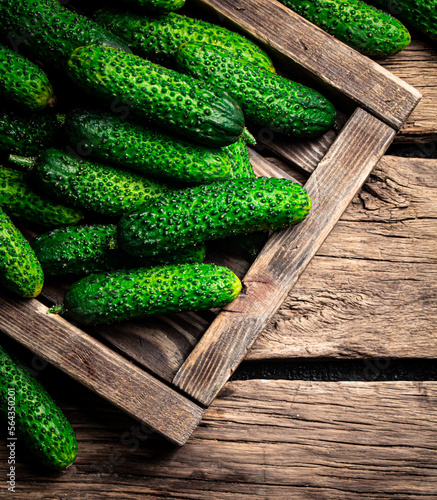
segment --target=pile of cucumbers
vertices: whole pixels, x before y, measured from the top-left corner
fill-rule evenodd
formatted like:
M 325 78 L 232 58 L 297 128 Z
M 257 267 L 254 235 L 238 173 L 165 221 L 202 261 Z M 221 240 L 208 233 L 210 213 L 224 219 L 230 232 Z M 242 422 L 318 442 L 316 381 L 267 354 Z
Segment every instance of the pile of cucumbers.
M 62 304 L 54 305 L 48 312 L 66 315 L 69 320 L 86 325 L 106 324 L 158 313 L 221 307 L 235 299 L 241 291 L 241 281 L 229 268 L 204 262 L 208 242 L 236 235 L 250 247 L 270 231 L 298 223 L 308 215 L 312 203 L 302 186 L 284 179 L 256 178 L 250 162 L 248 144 L 256 141 L 247 128 L 250 122 L 293 137 L 320 135 L 334 125 L 336 113 L 332 104 L 316 91 L 276 75 L 269 55 L 252 41 L 233 31 L 174 12 L 183 6 L 183 0 L 129 0 L 129 31 L 108 26 L 105 20 L 118 13 L 108 9 L 88 18 L 54 0 L 5 0 L 0 3 L 0 67 L 3 77 L 0 89 L 4 104 L 0 117 L 0 287 L 19 299 L 37 298 L 47 279 L 72 281 Z M 11 396 L 17 411 L 13 429 L 38 460 L 60 471 L 75 461 L 77 450 L 76 434 L 63 413 L 38 381 L 0 346 L 0 414 L 11 420 Z M 210 51 L 218 48 L 220 72 L 210 77 L 193 75 L 193 65 L 181 55 L 180 46 L 201 43 Z M 175 29 L 165 35 L 166 41 L 154 35 L 141 42 L 133 23 L 156 22 L 153 29 L 164 36 L 167 16 L 173 17 Z M 149 47 L 156 57 L 150 57 L 133 42 Z M 227 72 L 231 72 L 236 85 L 229 89 Z
M 336 111 L 332 103 L 318 91 L 278 75 L 266 51 L 241 34 L 180 12 L 185 0 L 130 0 L 124 3 L 129 11 L 106 8 L 85 16 L 55 0 L 2 0 L 0 7 L 0 92 L 4 105 L 0 113 L 0 285 L 18 298 L 29 299 L 39 295 L 47 278 L 73 280 L 62 304 L 54 305 L 48 312 L 62 314 L 81 325 L 105 324 L 162 312 L 220 307 L 233 301 L 241 291 L 241 280 L 228 268 L 204 262 L 208 242 L 228 238 L 236 244 L 303 221 L 311 210 L 311 201 L 303 186 L 285 179 L 255 178 L 247 147 L 254 139 L 247 129 L 253 127 L 294 138 L 319 136 L 335 125 Z M 60 470 L 74 461 L 77 449 L 74 433 L 49 396 L 0 347 L 0 381 L 3 397 L 11 386 L 22 395 L 34 393 L 34 400 L 24 398 L 20 407 L 20 429 L 31 449 L 45 463 Z M 371 26 L 383 26 L 363 36 L 372 55 L 400 50 L 410 42 L 404 28 L 385 14 L 381 21 L 372 17 Z M 366 16 L 377 12 L 356 4 L 344 34 L 352 40 L 354 20 L 363 24 Z M 303 2 L 302 14 L 317 13 L 345 2 Z M 321 24 L 332 24 L 334 8 Z M 37 419 L 30 416 L 37 405 L 41 414 Z M 294 2 L 283 0 L 285 4 L 295 9 Z M 349 16 L 349 10 L 343 5 L 340 10 Z M 8 408 L 3 399 L 0 409 Z
M 180 13 L 183 1 L 131 1 L 129 13 L 106 8 L 87 17 L 53 0 L 5 0 L 0 5 L 0 67 L 5 76 L 0 91 L 8 104 L 0 118 L 0 146 L 4 159 L 0 168 L 1 252 L 0 283 L 21 298 L 37 297 L 46 279 L 69 277 L 74 283 L 65 295 L 64 303 L 49 309 L 81 324 L 109 323 L 161 312 L 218 307 L 231 302 L 241 291 L 241 282 L 231 270 L 204 262 L 208 241 L 239 235 L 242 240 L 298 223 L 306 217 L 312 205 L 303 187 L 286 179 L 256 178 L 249 157 L 247 143 L 255 140 L 246 128 L 252 124 L 294 137 L 314 137 L 333 127 L 337 113 L 331 102 L 315 90 L 277 75 L 269 54 L 251 40 L 233 31 Z M 25 227 L 38 235 L 26 239 L 20 229 Z M 71 103 L 65 88 L 80 99 Z

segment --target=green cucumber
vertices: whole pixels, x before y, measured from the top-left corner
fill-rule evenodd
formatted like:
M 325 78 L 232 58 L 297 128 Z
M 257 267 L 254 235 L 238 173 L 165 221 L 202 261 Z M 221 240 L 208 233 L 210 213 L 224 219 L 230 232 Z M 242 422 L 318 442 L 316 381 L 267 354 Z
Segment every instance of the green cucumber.
M 190 247 L 168 254 L 162 254 L 154 258 L 144 259 L 133 259 L 119 249 L 117 239 L 117 226 L 113 224 L 90 224 L 78 226 L 71 226 L 63 228 L 58 228 L 38 236 L 31 241 L 31 245 L 42 266 L 45 276 L 84 275 L 114 269 L 120 269 L 179 263 L 189 263 L 202 262 L 205 256 L 206 249 L 204 245 Z
M 133 169 L 143 174 L 167 180 L 191 183 L 205 183 L 229 178 L 232 167 L 230 159 L 224 150 L 194 144 L 156 130 L 132 120 L 122 120 L 112 113 L 100 111 L 93 111 L 82 109 L 77 109 L 67 115 L 65 122 L 65 132 L 68 143 L 78 154 Z
M 19 448 L 22 442 L 39 462 L 57 470 L 62 470 L 74 462 L 77 454 L 77 442 L 74 430 L 62 411 L 39 381 L 0 345 L 0 414 L 8 421 L 8 437 L 12 439 L 7 444 L 17 443 Z
M 183 7 L 185 3 L 185 0 L 125 0 L 123 3 L 134 8 L 143 9 L 148 12 L 155 13 L 155 14 L 164 13 L 175 11 Z
M 257 231 L 246 234 L 240 234 L 226 237 L 219 241 L 219 245 L 227 252 L 244 256 L 252 260 L 261 250 L 267 241 L 270 233 L 263 231 Z M 236 143 L 225 148 L 228 152 L 233 160 L 234 169 L 230 178 L 237 179 L 248 178 L 255 179 L 256 175 L 252 166 L 246 141 L 241 138 Z
M 303 137 L 320 135 L 333 126 L 336 116 L 335 108 L 330 102 L 316 91 L 298 83 L 262 69 L 253 64 L 244 64 L 230 56 L 225 49 L 209 45 L 204 45 L 196 43 L 186 43 L 180 47 L 177 58 L 179 69 L 191 76 L 207 82 L 214 91 L 221 89 L 230 94 L 241 106 L 247 119 L 264 127 L 268 127 L 274 131 L 289 135 Z
M 264 178 L 255 179 L 239 179 L 202 185 L 175 191 L 169 195 L 160 197 L 138 212 L 129 214 L 121 218 L 118 225 L 120 247 L 132 255 L 141 256 L 156 255 L 163 251 L 168 252 L 182 247 L 232 235 L 249 233 L 257 231 L 283 228 L 301 222 L 310 211 L 311 203 L 306 191 L 298 184 L 286 179 Z
M 41 150 L 53 145 L 54 142 L 60 130 L 60 124 L 56 115 L 45 113 L 19 113 L 14 110 L 3 110 L 0 110 L 0 150 L 12 154 L 20 154 L 30 156 L 38 154 Z
M 396 53 L 405 48 L 411 41 L 410 34 L 403 24 L 392 16 L 360 0 L 279 0 L 286 6 L 330 34 L 363 54 L 373 57 L 382 57 Z
M 245 139 L 241 137 L 237 142 L 231 145 L 224 148 L 228 154 L 231 160 L 233 166 L 232 171 L 229 177 L 233 179 L 248 178 L 255 178 L 256 176 L 251 163 L 250 160 L 248 148 Z
M 196 310 L 223 306 L 236 298 L 241 290 L 241 284 L 237 276 L 228 268 L 209 264 L 181 264 L 167 266 L 94 274 L 84 278 L 73 284 L 67 292 L 62 305 L 54 306 L 48 311 L 52 313 L 63 313 L 69 319 L 82 324 L 106 324 L 154 314 L 190 310 Z
M 29 111 L 40 111 L 48 106 L 53 107 L 55 103 L 54 91 L 50 82 L 44 71 L 35 64 L 16 52 L 2 46 L 0 46 L 0 71 L 2 75 L 2 80 L 0 86 L 0 95 L 11 103 L 20 108 Z
M 121 12 L 114 9 L 101 9 L 95 13 L 94 19 L 125 40 L 133 51 L 146 58 L 165 65 L 174 64 L 177 52 L 182 43 L 195 42 L 214 45 L 223 47 L 239 59 L 256 64 L 274 73 L 274 66 L 266 52 L 255 43 L 244 36 L 220 26 L 198 19 L 193 18 L 177 13 L 172 13 L 156 17 L 149 17 L 129 12 Z
M 57 198 L 75 207 L 103 215 L 118 216 L 139 208 L 152 198 L 168 193 L 170 189 L 166 186 L 150 180 L 137 174 L 114 167 L 81 159 L 54 148 L 48 148 L 36 159 L 32 173 L 33 177 L 40 187 Z
M 4 286 L 18 296 L 25 298 L 29 298 L 36 297 L 41 291 L 44 280 L 43 270 L 33 250 L 28 242 L 12 222 L 7 214 L 0 208 L 0 284 Z
M 149 120 L 169 131 L 180 134 L 204 145 L 219 147 L 228 145 L 234 142 L 242 135 L 244 128 L 244 117 L 240 106 L 224 92 L 212 92 L 201 82 L 138 57 L 109 47 L 95 46 L 77 48 L 72 54 L 68 63 L 68 74 L 79 87 L 94 95 L 108 100 L 113 103 L 118 100 L 128 106 L 133 113 L 145 120 Z
M 16 217 L 25 221 L 45 226 L 51 227 L 75 224 L 81 220 L 84 216 L 83 212 L 75 208 L 57 202 L 48 197 L 44 196 L 32 187 L 30 175 L 7 167 L 0 166 L 0 206 L 4 208 L 10 216 Z
M 378 5 L 386 9 L 395 17 L 406 23 L 406 25 L 424 35 L 432 42 L 437 42 L 437 0 L 372 0 Z
M 107 45 L 127 51 L 131 51 L 124 42 L 103 27 L 92 20 L 68 9 L 51 0 L 1 0 L 0 5 L 0 33 L 7 37 L 14 50 L 22 50 L 51 66 L 63 69 L 71 53 L 75 48 L 86 45 L 95 44 Z

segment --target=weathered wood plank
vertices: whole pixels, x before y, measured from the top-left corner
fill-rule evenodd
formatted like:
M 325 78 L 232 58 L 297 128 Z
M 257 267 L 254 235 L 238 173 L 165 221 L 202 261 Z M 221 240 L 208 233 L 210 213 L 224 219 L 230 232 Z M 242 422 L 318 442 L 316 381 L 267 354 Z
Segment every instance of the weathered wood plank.
M 401 52 L 392 56 L 376 61 L 383 67 L 407 83 L 413 86 L 422 94 L 422 98 L 395 139 L 396 142 L 408 142 L 417 141 L 422 142 L 426 140 L 436 142 L 437 138 L 437 52 L 435 48 L 421 40 L 413 39 L 412 43 Z
M 318 252 L 278 312 L 260 335 L 245 359 L 259 360 L 271 358 L 318 357 L 350 358 L 361 357 L 404 357 L 437 358 L 437 341 L 435 335 L 437 328 L 437 194 L 436 160 L 383 157 Z
M 22 344 L 39 356 L 67 373 L 78 381 L 138 420 L 142 421 L 152 429 L 165 436 L 171 441 L 180 445 L 184 443 L 198 424 L 204 412 L 201 408 L 150 375 L 135 366 L 124 358 L 58 316 L 47 314 L 47 308 L 37 300 L 24 300 L 14 299 L 0 294 L 0 305 L 1 331 Z
M 255 39 L 281 54 L 281 59 L 285 59 L 292 65 L 298 64 L 312 74 L 314 78 L 334 88 L 394 128 L 399 130 L 419 101 L 421 96 L 418 91 L 371 60 L 330 36 L 275 0 L 264 1 L 260 0 L 196 0 L 196 4 L 214 9 L 216 13 L 242 30 L 248 33 Z
M 200 340 L 173 380 L 175 385 L 201 403 L 208 405 L 241 361 L 259 333 L 278 309 L 302 273 L 392 140 L 396 131 L 359 108 L 347 123 L 324 159 L 305 185 L 313 202 L 311 214 L 298 226 L 274 233 L 244 278 L 244 290 L 232 303 L 225 307 Z
M 272 499 L 358 499 L 387 500 L 408 498 L 414 500 L 435 498 L 437 487 L 437 382 L 347 382 L 259 381 L 229 382 L 207 411 L 201 424 L 184 447 L 176 449 L 143 433 L 140 427 L 126 416 L 90 393 L 63 395 L 60 403 L 76 431 L 79 444 L 78 458 L 73 466 L 61 474 L 47 473 L 33 467 L 31 462 L 23 456 L 23 450 L 18 448 L 17 491 L 13 498 L 28 500 L 46 498 L 90 499 L 113 498 L 133 499 L 144 498 L 171 498 L 199 500 Z M 7 450 L 3 445 L 0 449 L 0 468 L 5 478 L 7 463 Z

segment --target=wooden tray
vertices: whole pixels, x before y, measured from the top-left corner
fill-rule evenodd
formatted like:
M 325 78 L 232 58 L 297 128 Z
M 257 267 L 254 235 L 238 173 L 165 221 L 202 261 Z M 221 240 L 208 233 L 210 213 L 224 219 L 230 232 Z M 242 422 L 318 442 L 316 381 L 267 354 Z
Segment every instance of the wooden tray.
M 197 7 L 206 7 L 223 21 L 234 25 L 268 48 L 280 71 L 322 90 L 333 99 L 345 120 L 339 133 L 332 131 L 317 141 L 296 142 L 287 140 L 260 132 L 264 145 L 291 164 L 300 166 L 303 171 L 312 172 L 305 184 L 313 203 L 311 215 L 298 226 L 274 233 L 252 264 L 222 256 L 218 258 L 237 268 L 243 279 L 243 291 L 237 299 L 220 311 L 193 312 L 153 317 L 112 326 L 83 330 L 55 315 L 47 315 L 47 305 L 61 300 L 65 286 L 47 284 L 40 298 L 27 301 L 0 296 L 1 328 L 5 333 L 172 442 L 181 445 L 185 443 L 202 418 L 205 411 L 243 358 L 259 333 L 279 307 L 369 174 L 421 98 L 417 91 L 372 61 L 329 36 L 274 0 L 196 0 Z M 289 174 L 253 151 L 252 159 L 257 175 L 285 177 Z

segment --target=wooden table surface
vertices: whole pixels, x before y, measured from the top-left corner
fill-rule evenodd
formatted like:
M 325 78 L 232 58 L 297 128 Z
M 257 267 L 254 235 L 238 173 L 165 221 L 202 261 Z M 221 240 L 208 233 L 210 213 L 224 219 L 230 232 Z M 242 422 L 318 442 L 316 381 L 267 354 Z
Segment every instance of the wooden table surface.
M 395 141 L 411 143 L 415 158 L 383 157 L 273 319 L 256 342 L 246 359 L 251 361 L 282 360 L 291 364 L 298 359 L 362 359 L 367 381 L 238 380 L 227 383 L 186 445 L 179 449 L 149 433 L 146 428 L 60 372 L 28 355 L 28 360 L 67 415 L 77 433 L 79 450 L 76 462 L 61 474 L 38 468 L 18 445 L 15 495 L 7 491 L 8 452 L 4 435 L 0 449 L 0 473 L 3 497 L 45 499 L 158 498 L 235 500 L 240 499 L 429 499 L 437 497 L 437 381 L 375 381 L 369 366 L 382 370 L 397 358 L 435 359 L 437 355 L 436 327 L 437 251 L 437 51 L 424 42 L 417 40 L 401 53 L 378 62 L 422 92 L 424 97 Z

